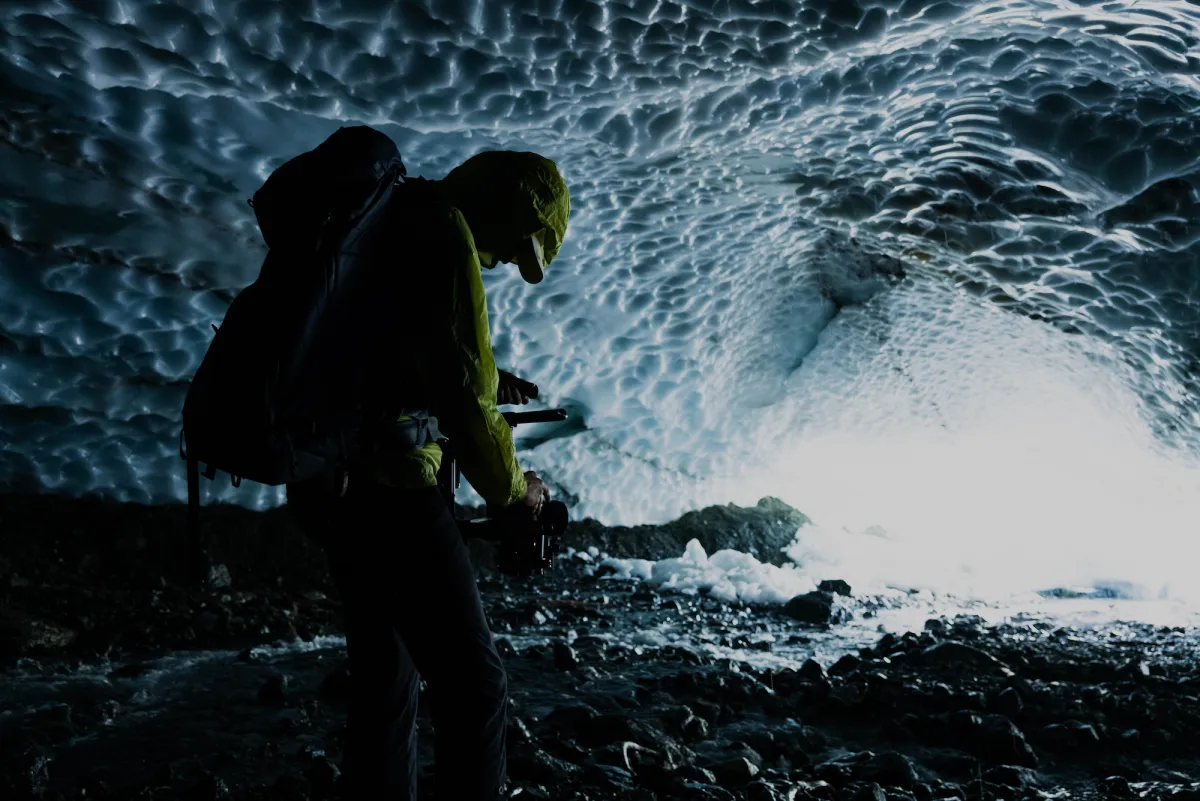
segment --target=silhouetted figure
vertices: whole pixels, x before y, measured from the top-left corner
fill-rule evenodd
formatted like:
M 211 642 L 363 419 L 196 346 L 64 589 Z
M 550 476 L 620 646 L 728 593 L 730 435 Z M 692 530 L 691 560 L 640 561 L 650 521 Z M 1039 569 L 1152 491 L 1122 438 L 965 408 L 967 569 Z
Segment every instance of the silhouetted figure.
M 386 268 L 398 271 L 395 332 L 379 345 L 372 393 L 405 410 L 332 487 L 321 479 L 288 485 L 288 500 L 306 530 L 322 542 L 343 602 L 352 687 L 344 767 L 348 797 L 359 799 L 416 799 L 417 702 L 420 677 L 427 682 L 436 737 L 436 797 L 461 801 L 499 798 L 505 777 L 506 675 L 489 630 L 465 542 L 436 481 L 443 453 L 437 440 L 447 436 L 463 473 L 493 509 L 524 503 L 536 511 L 550 498 L 547 488 L 533 472 L 523 472 L 517 461 L 512 436 L 496 405 L 501 380 L 506 403 L 528 400 L 494 365 L 481 269 L 514 262 L 527 282 L 538 283 L 564 238 L 569 210 L 569 193 L 554 163 L 533 153 L 489 152 L 474 156 L 440 181 L 409 179 L 387 213 L 397 242 Z M 415 356 L 390 362 L 389 353 Z

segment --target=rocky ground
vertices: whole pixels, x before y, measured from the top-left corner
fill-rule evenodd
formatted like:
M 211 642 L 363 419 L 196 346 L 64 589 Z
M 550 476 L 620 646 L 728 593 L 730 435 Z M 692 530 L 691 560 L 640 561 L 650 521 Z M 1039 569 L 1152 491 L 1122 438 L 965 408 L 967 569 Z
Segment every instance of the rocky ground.
M 509 772 L 517 799 L 819 799 L 893 801 L 899 799 L 1200 798 L 1200 757 L 1193 743 L 1200 732 L 1200 665 L 1196 632 L 1135 625 L 1076 631 L 1039 618 L 991 627 L 974 617 L 932 618 L 918 632 L 882 635 L 870 625 L 880 608 L 837 584 L 786 607 L 756 608 L 694 596 L 661 595 L 641 583 L 610 580 L 575 559 L 536 579 L 515 581 L 491 574 L 481 551 L 481 587 L 510 672 Z M 5 677 L 0 690 L 0 798 L 321 799 L 336 797 L 347 675 L 339 640 L 338 605 L 318 553 L 299 537 L 284 514 L 205 509 L 218 566 L 205 590 L 180 587 L 182 510 L 27 497 L 0 499 L 0 651 Z M 775 549 L 796 512 L 770 501 L 748 511 L 724 506 L 663 527 L 616 530 L 589 523 L 573 526 L 570 543 L 640 553 L 629 537 L 640 536 L 672 556 L 699 530 L 717 544 L 720 526 L 744 539 L 743 548 Z

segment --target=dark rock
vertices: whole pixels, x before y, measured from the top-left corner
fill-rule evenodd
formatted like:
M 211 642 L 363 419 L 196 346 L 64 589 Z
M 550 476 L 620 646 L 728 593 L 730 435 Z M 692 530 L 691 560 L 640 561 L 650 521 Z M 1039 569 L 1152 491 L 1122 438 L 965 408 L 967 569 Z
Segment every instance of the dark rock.
M 148 665 L 136 662 L 127 664 L 115 669 L 108 674 L 110 679 L 129 679 L 136 678 L 144 674 L 150 669 Z
M 706 768 L 695 765 L 689 765 L 681 768 L 678 773 L 682 779 L 703 784 L 716 784 L 717 780 L 715 774 Z
M 260 661 L 261 657 L 258 651 L 251 647 L 252 648 L 245 648 L 236 655 L 235 661 L 241 663 L 255 663 Z
M 1040 731 L 1037 735 L 1036 742 L 1047 749 L 1055 751 L 1070 751 L 1096 745 L 1100 742 L 1100 738 L 1093 726 L 1078 720 L 1071 720 L 1063 723 L 1051 724 Z
M 867 764 L 864 769 L 864 778 L 869 781 L 874 781 L 886 786 L 908 788 L 916 784 L 919 778 L 911 761 L 906 757 L 896 752 L 886 752 L 874 756 Z
M 740 796 L 747 801 L 779 801 L 782 797 L 778 791 L 770 784 L 761 780 L 753 782 L 744 788 Z
M 734 758 L 739 757 L 744 758 L 757 768 L 762 769 L 764 761 L 762 755 L 756 750 L 748 744 L 743 742 L 738 744 L 727 753 L 727 758 Z
M 877 783 L 883 785 L 908 788 L 916 784 L 919 778 L 911 762 L 901 754 L 894 752 L 878 754 L 866 751 L 840 757 L 817 766 L 817 775 L 829 782 L 837 784 L 846 782 Z
M 802 665 L 798 671 L 798 675 L 807 681 L 826 681 L 828 677 L 826 670 L 821 664 L 812 659 L 807 659 Z
M 566 643 L 561 641 L 556 641 L 553 646 L 554 650 L 554 659 L 556 668 L 560 670 L 571 670 L 580 666 L 580 661 L 574 649 Z
M 851 797 L 855 801 L 888 801 L 888 797 L 883 788 L 878 783 L 868 783 L 858 788 Z
M 1009 672 L 1007 667 L 996 658 L 977 648 L 953 641 L 948 641 L 932 645 L 921 652 L 922 658 L 927 662 L 933 664 L 944 664 L 957 666 L 968 665 L 975 667 L 980 667 L 1002 672 Z
M 1109 776 L 1099 783 L 1100 788 L 1108 798 L 1127 798 L 1134 797 L 1135 793 L 1128 779 L 1122 776 Z
M 919 783 L 912 788 L 913 797 L 918 801 L 933 801 L 934 797 L 934 791 L 931 785 L 924 783 Z
M 562 734 L 573 736 L 578 730 L 590 724 L 599 717 L 598 712 L 592 707 L 582 704 L 574 704 L 555 708 L 544 717 L 544 723 L 553 730 Z M 618 730 L 609 737 L 602 735 L 593 735 L 605 743 L 611 743 L 621 738 L 625 730 Z
M 229 588 L 232 584 L 232 578 L 228 567 L 224 564 L 214 564 L 209 567 L 207 578 L 209 586 L 216 589 L 222 589 Z
M 783 550 L 794 541 L 797 530 L 810 522 L 806 516 L 776 498 L 763 498 L 755 507 L 717 506 L 687 513 L 675 521 L 660 525 L 645 525 L 633 527 L 605 526 L 591 519 L 570 523 L 560 543 L 561 547 L 582 551 L 593 545 L 610 556 L 644 558 L 656 560 L 681 556 L 690 540 L 697 539 L 709 554 L 724 549 L 733 549 L 752 554 L 762 561 L 777 565 L 787 563 Z
M 837 797 L 837 793 L 834 787 L 825 781 L 802 781 L 793 781 L 789 789 L 795 793 L 794 797 L 795 801 L 809 801 L 809 799 L 832 799 Z
M 828 593 L 845 596 L 852 596 L 851 586 L 843 580 L 838 579 L 836 580 L 824 580 L 819 583 L 818 587 L 818 591 Z
M 744 756 L 740 756 L 722 761 L 713 765 L 711 769 L 717 780 L 721 786 L 737 788 L 745 785 L 756 777 L 760 773 L 760 768 Z
M 584 778 L 598 783 L 606 787 L 610 787 L 620 790 L 632 790 L 634 786 L 634 780 L 631 772 L 623 768 L 611 765 L 601 764 L 589 764 L 584 769 Z
M 3 779 L 9 779 L 8 784 L 17 797 L 40 798 L 48 791 L 50 780 L 50 767 L 54 759 L 53 751 L 41 746 L 30 746 L 23 751 L 13 767 L 15 775 L 9 776 L 0 775 L 0 788 L 4 787 Z
M 539 748 L 531 752 L 521 752 L 508 755 L 507 768 L 510 778 L 516 781 L 528 781 L 552 785 L 565 782 L 581 772 L 581 767 L 551 755 Z
M 684 720 L 680 727 L 680 733 L 685 739 L 693 741 L 706 739 L 709 735 L 709 723 L 703 718 L 694 714 L 690 714 L 688 718 Z
M 661 797 L 676 799 L 683 801 L 734 801 L 735 796 L 727 790 L 712 784 L 683 780 L 669 794 Z
M 852 673 L 862 665 L 862 660 L 854 655 L 846 654 L 840 658 L 830 667 L 829 672 L 831 675 L 842 676 Z
M 941 744 L 964 751 L 994 764 L 1036 767 L 1037 758 L 1021 731 L 1008 719 L 1000 715 L 983 715 L 963 711 L 944 714 L 934 715 L 923 721 L 913 721 L 919 731 Z
M 1017 789 L 1026 789 L 1038 786 L 1037 773 L 1027 768 L 1008 765 L 994 767 L 983 774 L 983 779 L 989 783 Z
M 286 697 L 290 681 L 287 675 L 277 674 L 267 678 L 260 687 L 258 691 L 258 699 L 261 704 L 275 704 L 282 703 Z
M 793 597 L 784 607 L 784 612 L 791 617 L 805 623 L 834 625 L 846 622 L 852 618 L 850 611 L 840 604 L 831 593 L 816 591 Z
M 1024 705 L 1019 693 L 1013 687 L 1008 687 L 999 693 L 995 698 L 991 706 L 993 711 L 1012 719 L 1016 719 L 1022 712 Z

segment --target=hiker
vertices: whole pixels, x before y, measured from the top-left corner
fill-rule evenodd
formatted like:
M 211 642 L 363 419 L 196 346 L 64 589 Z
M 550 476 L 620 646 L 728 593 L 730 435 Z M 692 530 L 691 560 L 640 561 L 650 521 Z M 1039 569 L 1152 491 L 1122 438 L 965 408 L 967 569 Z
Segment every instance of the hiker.
M 427 412 L 432 437 L 416 449 L 405 436 L 384 437 L 347 474 L 340 488 L 314 482 L 288 485 L 288 502 L 305 528 L 323 544 L 343 604 L 352 689 L 344 752 L 347 798 L 416 799 L 418 680 L 427 683 L 436 738 L 435 786 L 438 799 L 499 799 L 505 779 L 506 676 L 490 632 L 464 540 L 436 483 L 443 452 L 436 440 L 445 435 L 466 478 L 494 511 L 523 504 L 538 511 L 551 495 L 540 477 L 519 467 L 510 431 L 496 403 L 529 401 L 514 378 L 497 370 L 491 349 L 481 269 L 514 263 L 527 283 L 538 283 L 563 242 L 569 211 L 569 192 L 554 163 L 534 153 L 481 152 L 440 180 L 409 179 L 387 213 L 398 243 L 393 258 L 406 296 L 397 309 L 395 340 L 379 344 L 379 393 L 398 392 L 417 414 L 400 416 L 398 430 Z M 418 375 L 390 375 L 388 355 L 407 348 L 417 355 Z

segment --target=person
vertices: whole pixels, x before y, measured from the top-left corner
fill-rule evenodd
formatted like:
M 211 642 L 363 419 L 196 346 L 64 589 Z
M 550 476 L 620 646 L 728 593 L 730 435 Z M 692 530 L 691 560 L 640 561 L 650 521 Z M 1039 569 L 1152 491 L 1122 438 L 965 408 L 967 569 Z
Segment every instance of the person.
M 352 465 L 342 488 L 289 485 L 288 502 L 306 529 L 322 542 L 343 606 L 351 685 L 343 764 L 346 798 L 416 799 L 417 771 L 417 704 L 420 679 L 427 682 L 435 737 L 434 785 L 437 798 L 467 801 L 499 798 L 505 781 L 506 675 L 486 619 L 467 548 L 450 509 L 436 484 L 442 457 L 441 434 L 451 443 L 461 472 L 492 509 L 529 505 L 536 514 L 551 496 L 543 480 L 518 465 L 511 433 L 496 405 L 528 401 L 510 376 L 497 370 L 492 353 L 481 270 L 514 263 L 527 283 L 539 283 L 565 237 L 571 202 L 566 185 L 553 161 L 532 153 L 493 151 L 474 156 L 439 180 L 411 179 L 388 213 L 397 235 L 396 275 L 400 305 L 394 336 L 380 346 L 380 376 L 372 391 L 412 409 L 427 411 L 433 434 L 428 442 L 395 445 L 383 437 L 360 464 Z M 388 359 L 400 352 L 414 354 L 412 370 L 391 370 Z

